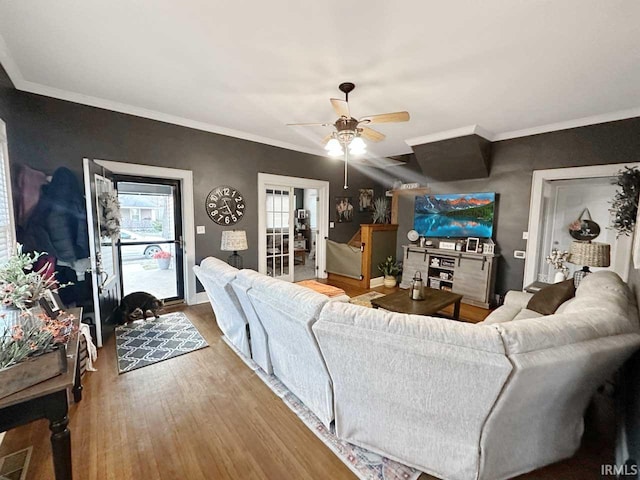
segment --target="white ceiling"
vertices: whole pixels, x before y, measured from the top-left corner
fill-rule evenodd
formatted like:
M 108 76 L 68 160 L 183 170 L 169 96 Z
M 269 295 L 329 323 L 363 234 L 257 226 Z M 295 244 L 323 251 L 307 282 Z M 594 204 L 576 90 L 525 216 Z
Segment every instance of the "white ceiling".
M 336 86 L 345 80 L 357 83 L 349 101 L 355 117 L 392 111 L 409 110 L 411 122 L 376 126 L 388 139 L 369 148 L 380 157 L 410 152 L 409 144 L 448 136 L 446 132 L 477 124 L 489 139 L 499 139 L 640 115 L 640 2 L 636 0 L 464 0 L 447 2 L 440 0 L 301 1 L 133 0 L 0 0 L 0 60 L 19 89 L 307 152 L 322 152 L 320 141 L 330 130 L 321 127 L 291 128 L 284 123 L 336 120 L 328 99 L 342 96 Z

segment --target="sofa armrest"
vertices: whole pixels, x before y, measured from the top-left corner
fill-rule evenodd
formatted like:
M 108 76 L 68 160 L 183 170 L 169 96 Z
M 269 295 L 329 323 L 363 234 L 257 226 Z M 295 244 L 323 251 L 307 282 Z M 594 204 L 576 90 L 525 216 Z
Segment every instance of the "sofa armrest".
M 505 297 L 504 305 L 515 307 L 522 309 L 526 308 L 529 301 L 533 296 L 533 294 L 528 292 L 516 291 L 510 290 L 512 291 L 508 291 Z

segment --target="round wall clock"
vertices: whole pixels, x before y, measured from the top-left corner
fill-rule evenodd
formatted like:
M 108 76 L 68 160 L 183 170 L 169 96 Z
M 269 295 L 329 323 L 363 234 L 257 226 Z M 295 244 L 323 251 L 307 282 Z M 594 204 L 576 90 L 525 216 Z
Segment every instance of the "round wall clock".
M 208 215 L 211 220 L 220 225 L 226 226 L 233 225 L 242 219 L 245 213 L 245 206 L 244 196 L 235 188 L 228 186 L 219 186 L 210 191 L 205 201 L 205 207 Z

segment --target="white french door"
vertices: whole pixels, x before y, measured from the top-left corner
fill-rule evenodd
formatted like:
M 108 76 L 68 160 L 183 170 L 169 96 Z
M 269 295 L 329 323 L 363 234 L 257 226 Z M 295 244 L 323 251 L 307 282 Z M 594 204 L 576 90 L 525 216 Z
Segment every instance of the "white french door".
M 270 276 L 292 282 L 294 278 L 294 256 L 293 242 L 294 220 L 294 196 L 292 187 L 277 185 L 265 185 L 266 242 L 266 273 Z
M 316 277 L 321 278 L 326 278 L 326 255 L 325 240 L 328 236 L 329 222 L 329 182 L 318 180 L 259 173 L 258 178 L 258 228 L 259 235 L 258 250 L 258 269 L 261 273 L 288 281 L 294 282 L 294 255 L 295 211 L 294 192 L 295 188 L 316 190 L 318 196 L 316 216 L 315 247 Z M 311 240 L 315 239 L 312 234 Z

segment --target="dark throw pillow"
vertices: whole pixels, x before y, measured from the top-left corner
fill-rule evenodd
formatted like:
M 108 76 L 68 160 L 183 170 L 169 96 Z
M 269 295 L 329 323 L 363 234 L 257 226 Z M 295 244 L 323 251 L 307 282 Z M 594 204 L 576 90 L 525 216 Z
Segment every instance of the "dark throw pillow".
M 575 288 L 573 278 L 544 287 L 533 296 L 529 301 L 526 308 L 537 312 L 543 315 L 552 315 L 562 303 L 574 297 L 575 293 Z

